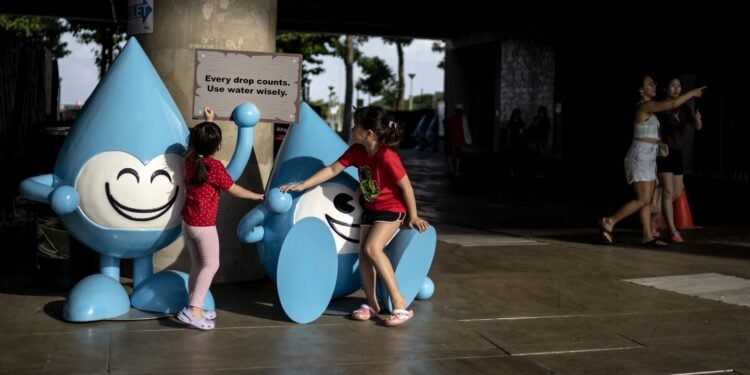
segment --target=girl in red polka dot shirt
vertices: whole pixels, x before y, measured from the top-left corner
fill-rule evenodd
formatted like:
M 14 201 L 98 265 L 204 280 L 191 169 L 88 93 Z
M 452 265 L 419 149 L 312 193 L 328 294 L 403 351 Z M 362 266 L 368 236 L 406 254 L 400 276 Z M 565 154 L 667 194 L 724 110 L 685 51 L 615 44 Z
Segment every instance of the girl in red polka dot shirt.
M 186 201 L 182 211 L 184 237 L 191 256 L 191 268 L 189 278 L 189 305 L 178 314 L 178 319 L 187 324 L 206 330 L 214 329 L 215 311 L 204 311 L 202 307 L 213 278 L 219 266 L 219 242 L 217 230 L 215 225 L 220 191 L 224 190 L 237 197 L 254 200 L 263 200 L 264 195 L 250 191 L 234 183 L 223 164 L 212 156 L 220 149 L 222 137 L 221 130 L 213 121 L 214 113 L 208 106 L 204 110 L 207 121 L 196 125 L 190 132 L 188 148 L 185 160 L 185 180 L 187 188 Z

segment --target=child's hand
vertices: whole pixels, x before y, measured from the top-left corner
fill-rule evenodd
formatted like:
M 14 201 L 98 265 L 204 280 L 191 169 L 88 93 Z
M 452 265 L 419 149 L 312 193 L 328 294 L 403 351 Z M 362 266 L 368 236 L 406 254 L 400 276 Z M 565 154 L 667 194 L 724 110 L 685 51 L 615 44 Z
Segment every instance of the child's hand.
M 283 192 L 292 191 L 302 191 L 306 189 L 303 185 L 303 184 L 298 183 L 294 183 L 292 184 L 284 185 L 279 188 L 279 189 L 283 194 Z
M 207 122 L 208 121 L 213 121 L 215 113 L 214 114 L 214 110 L 207 106 L 205 107 L 204 108 L 204 116 Z
M 422 219 L 418 217 L 414 217 L 409 219 L 409 223 L 408 224 L 409 228 L 416 229 L 417 229 L 421 232 L 425 231 L 429 225 L 427 221 Z
M 254 197 L 253 197 L 250 199 L 260 201 L 264 200 L 264 194 L 262 194 L 254 193 Z

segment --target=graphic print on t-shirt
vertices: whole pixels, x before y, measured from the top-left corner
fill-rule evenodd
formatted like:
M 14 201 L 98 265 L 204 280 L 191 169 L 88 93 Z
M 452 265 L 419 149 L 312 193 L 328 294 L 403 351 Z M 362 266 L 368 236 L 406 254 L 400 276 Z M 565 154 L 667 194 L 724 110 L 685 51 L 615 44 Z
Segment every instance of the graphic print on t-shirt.
M 358 173 L 359 171 L 360 186 L 361 190 L 366 201 L 371 202 L 380 194 L 380 189 L 378 185 L 376 180 L 373 179 L 369 166 L 366 165 L 359 168 Z

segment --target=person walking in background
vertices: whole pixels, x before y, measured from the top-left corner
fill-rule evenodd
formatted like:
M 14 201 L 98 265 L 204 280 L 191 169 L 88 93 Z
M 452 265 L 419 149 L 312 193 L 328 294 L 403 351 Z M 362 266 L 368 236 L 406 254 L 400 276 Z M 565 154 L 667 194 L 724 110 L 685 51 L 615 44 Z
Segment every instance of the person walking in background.
M 689 126 L 693 126 L 697 130 L 701 130 L 703 126 L 701 113 L 684 104 L 679 107 L 658 113 L 657 116 L 661 125 L 663 141 L 669 146 L 668 156 L 657 158 L 657 166 L 658 176 L 662 189 L 662 211 L 670 233 L 669 239 L 674 243 L 682 243 L 684 240 L 675 225 L 674 218 L 673 204 L 679 197 L 683 188 L 684 164 L 683 160 L 684 138 L 685 129 Z M 680 96 L 682 92 L 682 83 L 680 79 L 675 77 L 670 80 L 666 88 L 666 100 L 672 100 Z M 652 228 L 656 228 L 655 222 L 659 217 L 652 217 Z
M 526 144 L 524 136 L 525 128 L 525 123 L 522 118 L 521 108 L 514 108 L 506 126 L 506 137 L 505 141 L 508 152 L 508 156 L 509 172 L 510 176 L 519 175 L 525 160 L 526 148 Z
M 451 175 L 458 176 L 462 174 L 460 169 L 464 146 L 472 143 L 471 136 L 468 126 L 468 122 L 465 115 L 462 104 L 456 104 L 454 114 L 445 120 L 446 150 L 448 157 L 449 171 Z
M 548 117 L 547 108 L 544 106 L 540 106 L 530 128 L 532 146 L 534 150 L 537 160 L 535 174 L 536 177 L 545 177 L 545 163 L 547 155 L 549 133 L 551 126 L 550 118 Z
M 661 112 L 678 108 L 690 99 L 701 96 L 705 87 L 692 90 L 687 93 L 666 101 L 657 101 L 653 100 L 656 95 L 656 84 L 650 75 L 645 75 L 642 79 L 639 91 L 640 97 L 635 115 L 633 141 L 625 159 L 625 170 L 627 182 L 632 185 L 635 191 L 636 198 L 628 202 L 623 206 L 612 216 L 599 218 L 597 222 L 603 240 L 610 245 L 613 241 L 612 230 L 618 222 L 637 211 L 639 212 L 642 229 L 642 235 L 641 244 L 646 246 L 663 247 L 668 245 L 664 242 L 659 240 L 653 236 L 650 226 L 651 220 L 650 203 L 654 192 L 656 177 L 656 162 L 657 154 L 665 156 L 670 152 L 667 145 L 660 142 L 660 124 L 655 114 Z

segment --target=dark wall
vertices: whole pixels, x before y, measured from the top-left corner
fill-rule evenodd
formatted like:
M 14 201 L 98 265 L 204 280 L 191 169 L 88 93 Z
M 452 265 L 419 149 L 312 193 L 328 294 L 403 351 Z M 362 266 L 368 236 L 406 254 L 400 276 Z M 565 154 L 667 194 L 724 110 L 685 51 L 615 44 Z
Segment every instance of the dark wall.
M 748 84 L 747 69 L 749 59 L 739 54 L 739 35 L 728 28 L 716 28 L 692 34 L 659 35 L 647 30 L 636 32 L 616 34 L 604 28 L 600 29 L 606 36 L 597 35 L 589 28 L 571 27 L 555 35 L 555 48 L 557 52 L 556 97 L 562 104 L 563 140 L 563 158 L 568 162 L 594 167 L 619 167 L 631 139 L 634 109 L 638 98 L 637 92 L 643 72 L 649 72 L 657 81 L 659 92 L 673 74 L 693 77 L 697 86 L 708 85 L 704 97 L 694 103 L 703 114 L 704 130 L 696 134 L 693 161 L 694 172 L 707 175 L 746 179 L 750 171 L 750 154 L 744 144 L 750 137 L 748 112 L 744 109 L 747 95 L 744 91 Z M 696 86 L 688 86 L 682 90 L 690 89 Z
M 704 97 L 688 104 L 699 108 L 704 118 L 704 129 L 688 136 L 694 140 L 687 165 L 693 174 L 750 181 L 750 148 L 744 144 L 750 139 L 750 112 L 745 110 L 749 77 L 747 73 L 750 57 L 746 57 L 744 21 L 737 18 L 741 13 L 695 9 L 641 9 L 633 6 L 618 18 L 592 13 L 586 17 L 561 14 L 558 22 L 548 26 L 473 35 L 450 39 L 446 56 L 446 107 L 450 113 L 455 104 L 462 103 L 467 110 L 476 146 L 482 149 L 492 149 L 500 124 L 507 120 L 509 108 L 519 107 L 524 110 L 524 120 L 529 123 L 538 105 L 551 103 L 549 110 L 554 122 L 552 155 L 580 173 L 609 173 L 621 175 L 624 156 L 631 142 L 634 111 L 643 74 L 649 73 L 657 80 L 659 93 L 673 75 L 682 76 L 684 90 L 707 84 Z M 544 78 L 552 74 L 552 88 Z M 549 90 L 554 92 L 549 100 Z
M 4 176 L 0 189 L 1 208 L 7 208 L 18 194 L 18 184 L 23 178 L 42 173 L 41 167 L 51 167 L 47 161 L 47 153 L 54 152 L 39 131 L 55 121 L 58 102 L 59 81 L 57 71 L 57 62 L 39 44 L 19 37 L 14 33 L 0 30 L 0 76 L 0 165 L 4 166 L 3 172 Z

